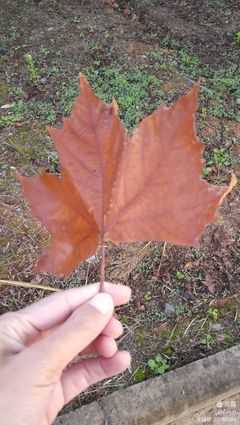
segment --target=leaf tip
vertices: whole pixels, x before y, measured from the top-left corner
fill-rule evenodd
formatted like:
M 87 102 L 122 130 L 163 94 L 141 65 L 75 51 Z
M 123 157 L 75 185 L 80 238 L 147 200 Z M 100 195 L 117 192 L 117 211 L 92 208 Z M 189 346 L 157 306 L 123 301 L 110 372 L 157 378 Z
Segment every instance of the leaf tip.
M 115 98 L 113 96 L 112 101 L 112 105 L 114 109 L 115 114 L 118 115 L 118 113 L 119 109 L 118 104 Z
M 89 84 L 84 74 L 80 72 L 79 74 L 80 80 L 80 88 L 81 90 L 85 87 L 90 85 Z

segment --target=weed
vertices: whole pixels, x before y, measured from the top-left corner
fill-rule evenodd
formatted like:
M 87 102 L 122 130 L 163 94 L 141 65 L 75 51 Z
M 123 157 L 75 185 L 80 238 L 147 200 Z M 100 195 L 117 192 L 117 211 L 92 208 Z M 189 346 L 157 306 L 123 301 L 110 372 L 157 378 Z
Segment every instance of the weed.
M 174 309 L 176 316 L 180 316 L 184 314 L 185 312 L 186 314 L 186 306 L 184 304 L 178 303 L 177 303 L 174 308 Z
M 128 316 L 124 315 L 121 316 L 121 320 L 124 324 L 128 324 L 129 323 L 129 319 Z
M 144 298 L 146 301 L 150 301 L 152 299 L 152 295 L 151 291 L 147 291 L 144 296 Z
M 139 366 L 134 373 L 133 378 L 136 383 L 138 383 L 144 381 L 146 377 L 145 374 L 145 370 L 143 366 Z
M 3 118 L 5 122 L 5 126 L 15 122 L 20 122 L 26 119 L 37 119 L 41 122 L 45 124 L 53 124 L 56 120 L 56 113 L 51 103 L 49 102 L 37 102 L 37 103 L 33 101 L 28 103 L 24 100 L 20 100 L 12 103 L 11 114 Z
M 91 25 L 89 25 L 88 28 L 88 33 L 93 34 L 95 31 L 94 27 Z
M 98 74 L 98 78 L 96 80 L 96 75 L 91 68 L 86 69 L 85 72 L 97 95 L 107 102 L 111 101 L 113 96 L 115 97 L 118 103 L 121 116 L 124 120 L 126 126 L 131 130 L 138 124 L 144 115 L 152 112 L 160 101 L 160 97 L 156 90 L 159 90 L 160 80 L 153 75 L 149 75 L 136 68 L 131 70 L 131 73 L 124 70 L 125 69 L 109 67 L 101 70 Z M 150 88 L 152 95 L 152 99 L 150 102 L 148 92 Z M 153 96 L 156 97 L 156 102 L 153 101 Z
M 189 73 L 191 77 L 194 77 L 199 76 L 200 72 L 200 63 L 198 59 L 194 56 L 187 53 L 182 49 L 179 51 L 178 58 L 177 58 L 180 62 L 180 64 L 187 68 Z
M 31 54 L 26 54 L 25 56 L 25 60 L 29 71 L 30 73 L 30 80 L 34 82 L 35 81 L 39 79 L 40 75 L 38 70 L 34 63 L 33 59 Z
M 152 321 L 157 322 L 164 322 L 162 321 L 166 320 L 166 315 L 158 309 L 151 309 L 147 311 L 147 317 L 149 317 Z
M 149 343 L 151 340 L 152 336 L 150 332 L 144 328 L 140 327 L 134 330 L 134 335 L 135 339 L 140 346 L 142 348 L 146 347 Z
M 176 274 L 176 278 L 180 280 L 184 279 L 185 277 L 184 273 L 180 272 L 182 271 L 177 271 Z
M 215 322 L 218 321 L 219 317 L 219 314 L 218 309 L 214 308 L 209 308 L 207 311 L 208 314 Z
M 207 334 L 206 337 L 204 337 L 200 340 L 201 344 L 205 345 L 208 348 L 212 348 L 216 345 L 215 340 L 210 334 Z
M 43 60 L 46 60 L 49 54 L 49 50 L 42 46 L 39 48 L 39 52 L 41 56 L 42 61 Z
M 229 155 L 225 150 L 224 148 L 214 148 L 213 151 L 213 156 L 211 161 L 209 161 L 209 164 L 215 163 L 216 165 L 221 166 L 229 166 L 231 163 L 231 159 Z
M 1 116 L 0 119 L 0 128 L 6 126 L 10 126 L 16 122 L 18 122 L 22 120 L 22 116 L 19 114 L 16 114 L 14 115 Z
M 202 170 L 202 174 L 204 178 L 205 177 L 209 175 L 212 171 L 212 168 L 210 167 L 206 167 Z
M 55 173 L 59 173 L 59 162 L 58 153 L 55 151 L 50 151 L 48 154 L 47 163 L 48 161 L 49 167 L 51 172 Z
M 11 92 L 12 96 L 13 96 L 20 100 L 24 100 L 27 96 L 27 95 L 24 90 L 20 87 L 13 87 L 11 90 Z
M 19 31 L 15 28 L 17 27 L 12 26 L 10 29 L 10 35 L 9 39 L 10 43 L 14 43 L 19 37 L 20 35 Z
M 205 118 L 207 115 L 207 108 L 203 106 L 201 109 L 201 113 L 200 114 L 202 118 Z
M 81 17 L 77 16 L 76 16 L 72 18 L 72 23 L 76 24 L 80 24 L 81 22 Z
M 9 88 L 10 90 L 8 83 L 4 80 L 0 79 L 0 105 L 4 104 L 5 101 L 7 101 L 9 93 Z
M 230 347 L 234 344 L 235 340 L 234 342 L 234 337 L 231 335 L 225 335 L 224 338 L 223 342 L 229 347 Z
M 236 40 L 237 44 L 240 44 L 240 31 L 236 33 Z
M 152 358 L 148 360 L 148 366 L 156 375 L 160 374 L 160 375 L 164 373 L 165 371 L 169 369 L 168 361 L 160 356 L 156 356 L 155 358 Z

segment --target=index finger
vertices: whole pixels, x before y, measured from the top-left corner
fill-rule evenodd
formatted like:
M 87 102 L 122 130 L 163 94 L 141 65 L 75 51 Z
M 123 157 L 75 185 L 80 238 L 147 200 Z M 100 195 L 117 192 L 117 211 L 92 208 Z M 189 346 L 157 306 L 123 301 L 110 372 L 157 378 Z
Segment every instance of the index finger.
M 79 288 L 74 288 L 56 293 L 45 298 L 21 310 L 17 313 L 25 316 L 30 324 L 37 330 L 42 331 L 52 328 L 67 319 L 75 309 L 92 297 L 99 291 L 99 283 L 89 285 Z M 108 282 L 104 282 L 104 291 L 108 293 L 113 299 L 115 307 L 129 302 L 131 291 L 129 287 L 123 285 L 113 284 Z

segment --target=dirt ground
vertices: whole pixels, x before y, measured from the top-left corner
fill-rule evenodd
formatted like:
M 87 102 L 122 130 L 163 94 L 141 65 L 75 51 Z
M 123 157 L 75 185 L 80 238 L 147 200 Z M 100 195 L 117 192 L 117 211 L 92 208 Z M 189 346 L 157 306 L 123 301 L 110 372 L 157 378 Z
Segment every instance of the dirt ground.
M 188 0 L 174 1 L 54 1 L 0 1 L 0 112 L 1 166 L 0 185 L 2 194 L 1 215 L 1 258 L 0 262 L 1 278 L 55 287 L 65 288 L 82 285 L 99 279 L 99 255 L 90 263 L 83 263 L 69 279 L 59 278 L 46 274 L 33 274 L 32 269 L 41 251 L 41 245 L 47 242 L 49 235 L 31 216 L 15 176 L 16 169 L 27 175 L 35 174 L 41 166 L 54 173 L 58 172 L 58 159 L 45 128 L 46 124 L 59 126 L 63 117 L 69 114 L 78 90 L 78 73 L 83 71 L 99 96 L 108 101 L 115 96 L 119 104 L 122 118 L 130 132 L 146 114 L 151 113 L 161 101 L 169 105 L 185 92 L 200 78 L 200 98 L 196 122 L 198 135 L 206 144 L 204 177 L 214 184 L 227 184 L 233 171 L 239 176 L 240 102 L 239 62 L 240 56 L 240 13 L 238 2 L 221 0 L 196 2 Z M 200 250 L 152 242 L 107 247 L 107 279 L 130 285 L 133 291 L 132 303 L 117 312 L 126 329 L 118 344 L 130 351 L 133 358 L 132 369 L 117 377 L 90 389 L 69 405 L 69 409 L 107 393 L 153 376 L 161 366 L 169 370 L 238 343 L 240 334 L 239 231 L 240 214 L 238 185 L 220 208 L 216 222 L 208 227 L 202 238 Z M 0 286 L 0 312 L 15 310 L 46 295 L 46 290 L 10 286 Z M 156 367 L 149 367 L 149 360 L 154 360 Z

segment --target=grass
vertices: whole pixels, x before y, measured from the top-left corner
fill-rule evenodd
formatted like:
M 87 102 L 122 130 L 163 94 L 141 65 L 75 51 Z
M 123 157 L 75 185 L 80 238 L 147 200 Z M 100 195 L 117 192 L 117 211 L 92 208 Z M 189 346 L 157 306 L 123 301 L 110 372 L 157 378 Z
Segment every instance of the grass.
M 146 55 L 147 59 L 144 63 L 134 64 L 127 67 L 120 59 L 112 61 L 115 52 L 110 50 L 107 55 L 111 65 L 101 67 L 101 61 L 106 49 L 106 40 L 102 42 L 92 43 L 88 49 L 88 54 L 92 55 L 92 65 L 81 69 L 86 75 L 93 88 L 102 99 L 110 103 L 114 96 L 119 104 L 121 117 L 128 129 L 132 131 L 144 116 L 151 113 L 163 101 L 168 104 L 179 96 L 179 90 L 169 90 L 166 94 L 162 89 L 170 74 L 182 76 L 186 81 L 195 80 L 202 76 L 206 82 L 200 92 L 201 104 L 202 102 L 201 116 L 205 119 L 208 113 L 216 116 L 240 120 L 239 112 L 236 102 L 240 95 L 240 79 L 237 65 L 232 65 L 218 70 L 214 70 L 201 64 L 198 58 L 188 53 L 181 48 L 175 51 L 169 51 L 165 46 L 153 51 Z M 7 115 L 3 115 L 0 120 L 0 126 L 10 126 L 15 122 L 37 119 L 41 123 L 53 125 L 64 116 L 69 115 L 75 98 L 79 90 L 78 79 L 71 76 L 61 69 L 60 60 L 57 55 L 48 63 L 49 50 L 43 47 L 39 47 L 38 57 L 34 60 L 30 54 L 25 55 L 26 65 L 28 72 L 29 84 L 35 86 L 40 93 L 44 88 L 39 80 L 41 76 L 44 80 L 52 79 L 55 85 L 59 81 L 59 94 L 57 103 L 52 101 L 47 94 L 43 93 L 42 99 L 35 101 L 27 100 L 27 96 L 22 86 L 11 87 L 11 109 Z

